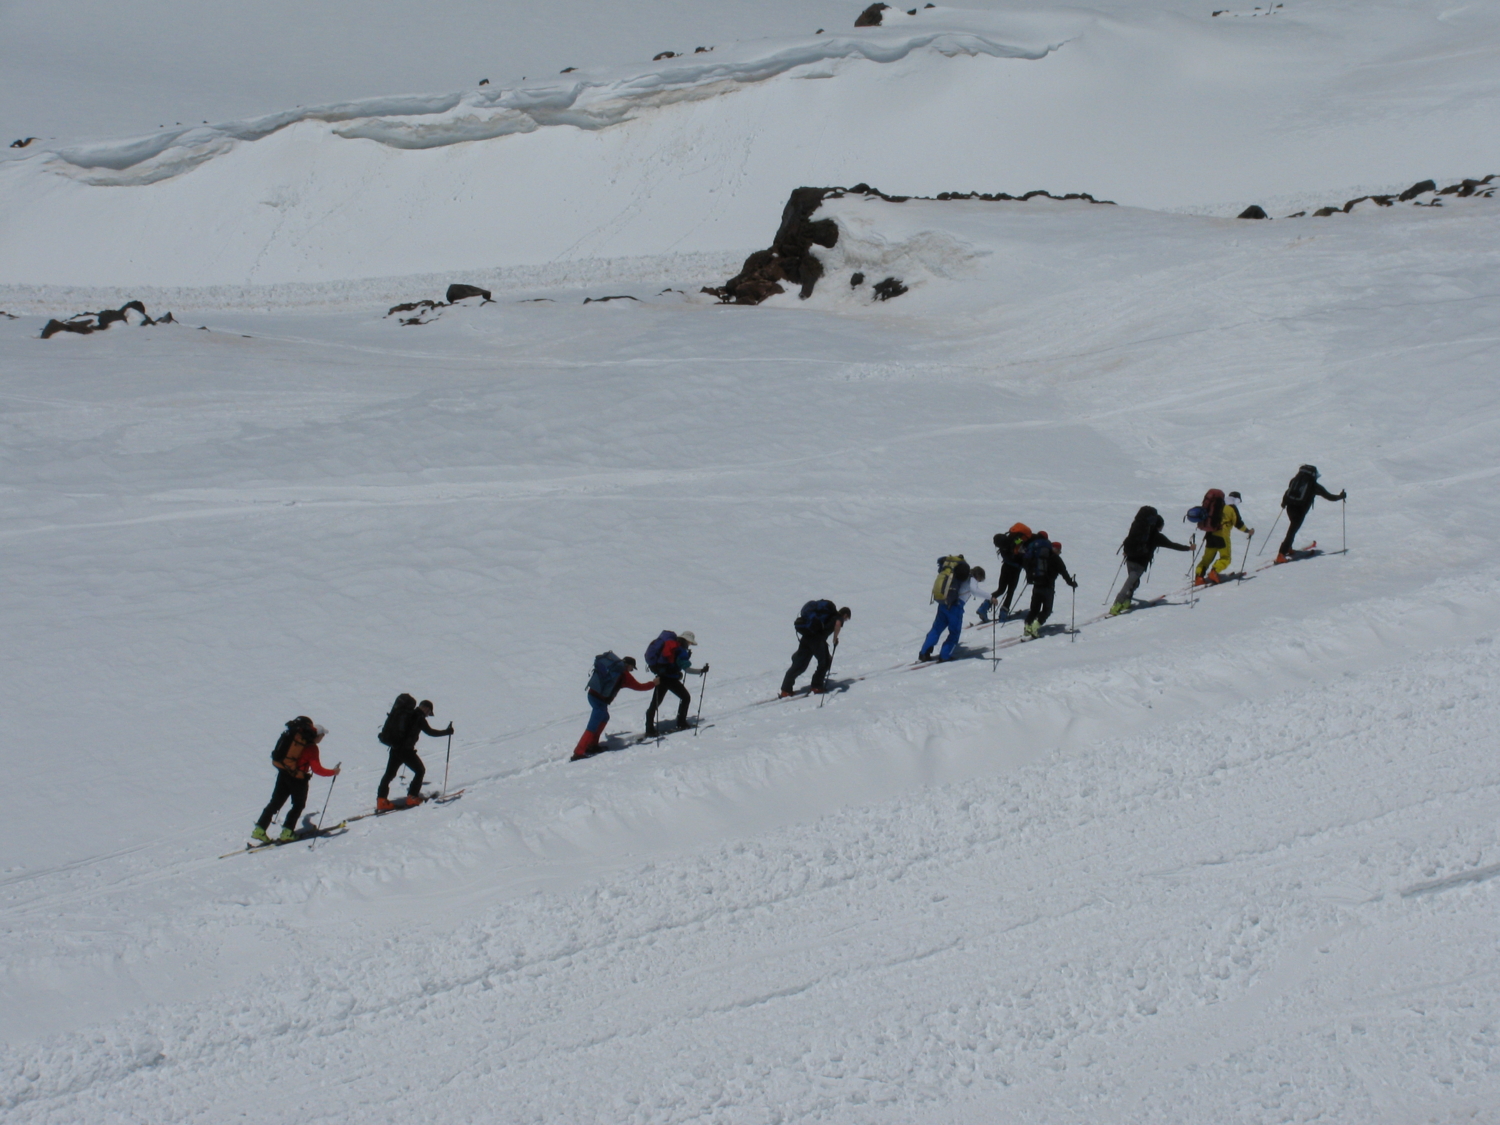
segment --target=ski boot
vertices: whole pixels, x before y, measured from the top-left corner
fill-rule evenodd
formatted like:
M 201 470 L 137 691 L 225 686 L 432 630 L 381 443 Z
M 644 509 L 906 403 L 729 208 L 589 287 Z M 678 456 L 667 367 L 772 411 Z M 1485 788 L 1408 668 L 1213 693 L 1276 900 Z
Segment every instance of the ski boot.
M 919 652 L 918 662 L 927 662 L 932 660 L 933 656 L 930 649 L 924 649 Z
M 1109 612 L 1109 616 L 1118 616 L 1129 611 L 1131 607 L 1129 602 L 1122 601 L 1113 604 Z
M 1036 639 L 1039 637 L 1041 625 L 1040 621 L 1033 621 L 1023 626 L 1023 632 L 1029 639 Z
M 1216 585 L 1221 583 L 1222 579 L 1218 571 L 1209 571 L 1204 576 L 1206 583 Z
M 1284 553 L 1278 553 L 1274 561 L 1274 564 L 1283 564 L 1292 561 L 1290 556 Z
M 266 829 L 257 824 L 253 829 L 250 835 L 252 839 L 261 842 L 267 842 L 267 836 Z
M 395 807 L 390 800 L 384 797 L 378 797 L 376 803 L 376 812 L 384 812 L 393 810 Z
M 788 691 L 779 691 L 777 699 L 784 699 L 792 697 L 795 693 Z
M 291 842 L 296 839 L 296 834 L 291 828 L 283 828 L 276 842 L 283 843 Z

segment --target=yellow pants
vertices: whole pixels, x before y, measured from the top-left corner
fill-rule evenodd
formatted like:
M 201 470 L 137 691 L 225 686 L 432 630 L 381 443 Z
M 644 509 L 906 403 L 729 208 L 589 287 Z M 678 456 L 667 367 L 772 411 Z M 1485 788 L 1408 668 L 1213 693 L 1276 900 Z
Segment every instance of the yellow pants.
M 1210 567 L 1217 573 L 1222 573 L 1227 569 L 1231 561 L 1231 548 L 1227 545 L 1223 547 L 1205 547 L 1202 558 L 1196 572 L 1197 576 L 1202 577 Z

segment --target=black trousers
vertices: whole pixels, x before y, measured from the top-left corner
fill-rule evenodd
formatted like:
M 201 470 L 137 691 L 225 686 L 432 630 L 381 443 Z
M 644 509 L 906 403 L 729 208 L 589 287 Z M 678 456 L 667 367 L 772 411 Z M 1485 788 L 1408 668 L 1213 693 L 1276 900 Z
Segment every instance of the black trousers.
M 1019 565 L 1008 562 L 1002 562 L 999 577 L 999 584 L 996 589 L 994 596 L 997 600 L 999 609 L 1008 613 L 1014 596 L 1019 586 L 1022 570 Z
M 803 633 L 800 637 L 799 646 L 792 659 L 792 663 L 783 680 L 780 691 L 790 693 L 793 689 L 795 681 L 807 668 L 810 662 L 816 659 L 817 666 L 811 681 L 811 686 L 815 689 L 822 689 L 831 661 L 827 635 Z
M 293 802 L 283 827 L 294 831 L 307 802 L 310 777 L 299 778 L 289 771 L 279 769 L 272 797 L 256 823 L 262 830 L 266 829 L 289 796 Z
M 669 691 L 680 699 L 676 721 L 681 724 L 686 724 L 691 700 L 691 694 L 680 679 L 662 678 L 655 687 L 646 715 L 646 724 L 648 728 L 653 727 L 658 707 Z
M 1288 524 L 1288 530 L 1279 548 L 1279 554 L 1289 554 L 1293 549 L 1293 542 L 1296 535 L 1310 511 L 1311 505 L 1305 507 L 1297 508 L 1289 507 L 1285 508 Z
M 377 796 L 383 799 L 388 797 L 390 784 L 398 771 L 403 765 L 412 772 L 412 779 L 408 787 L 408 795 L 418 797 L 425 774 L 425 765 L 416 753 L 415 746 L 391 748 L 388 764 L 378 787 Z
M 1033 584 L 1030 608 L 1025 618 L 1025 623 L 1029 625 L 1034 621 L 1040 624 L 1045 624 L 1052 612 L 1054 603 L 1055 583 L 1042 586 Z

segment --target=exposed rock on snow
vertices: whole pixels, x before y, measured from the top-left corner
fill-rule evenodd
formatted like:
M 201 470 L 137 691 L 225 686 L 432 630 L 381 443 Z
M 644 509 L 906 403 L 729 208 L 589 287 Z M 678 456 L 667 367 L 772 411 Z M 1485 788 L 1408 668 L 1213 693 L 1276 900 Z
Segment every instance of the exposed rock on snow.
M 1236 217 L 1243 219 L 1248 219 L 1257 220 L 1270 218 L 1260 205 L 1251 205 Z
M 453 283 L 448 286 L 445 301 L 423 300 L 395 305 L 388 310 L 387 317 L 405 313 L 416 314 L 402 319 L 398 322 L 404 326 L 411 326 L 429 323 L 440 315 L 440 310 L 451 307 L 460 301 L 475 297 L 481 298 L 480 304 L 493 303 L 491 291 L 464 283 Z
M 463 283 L 454 283 L 449 285 L 446 294 L 446 300 L 450 305 L 461 300 L 477 296 L 482 298 L 482 303 L 493 302 L 491 291 L 475 286 Z
M 32 136 L 15 140 L 10 144 L 9 148 L 20 149 L 25 148 L 38 138 Z
M 41 339 L 47 339 L 61 332 L 83 334 L 104 330 L 117 323 L 125 323 L 137 326 L 177 323 L 170 312 L 158 319 L 150 318 L 141 300 L 131 300 L 117 309 L 105 310 L 95 313 L 79 313 L 65 320 L 50 319 L 41 331 Z
M 872 288 L 877 300 L 888 300 L 908 292 L 908 287 L 898 279 L 892 276 L 884 279 Z
M 857 18 L 854 24 L 855 28 L 866 27 L 875 27 L 881 25 L 884 11 L 888 9 L 889 5 L 877 2 L 866 8 Z
M 813 244 L 831 248 L 838 243 L 839 229 L 833 219 L 810 219 L 825 199 L 836 199 L 848 195 L 872 196 L 898 204 L 912 199 L 937 200 L 1025 201 L 1038 197 L 1056 200 L 1077 200 L 1113 206 L 1111 201 L 1096 199 L 1088 193 L 1070 193 L 1058 196 L 1044 190 L 1033 190 L 1017 196 L 1006 193 L 943 192 L 933 197 L 889 195 L 861 182 L 850 188 L 795 188 L 783 211 L 781 223 L 770 249 L 755 252 L 746 259 L 740 273 L 720 287 L 703 287 L 702 292 L 718 297 L 722 302 L 753 305 L 786 291 L 780 282 L 787 281 L 799 286 L 802 299 L 810 296 L 824 271 L 823 263 L 810 251 Z M 906 291 L 905 287 L 879 295 L 882 300 Z M 864 280 L 861 272 L 858 281 L 850 280 L 855 288 Z
M 1497 174 L 1492 173 L 1480 179 L 1466 179 L 1441 189 L 1437 189 L 1435 181 L 1429 179 L 1416 183 L 1398 195 L 1368 195 L 1349 200 L 1341 206 L 1324 206 L 1312 212 L 1312 217 L 1326 217 L 1341 213 L 1351 213 L 1357 205 L 1369 201 L 1380 207 L 1389 207 L 1400 202 L 1410 202 L 1417 206 L 1442 206 L 1441 196 L 1493 198 L 1500 184 L 1493 184 Z M 1287 217 L 1304 217 L 1306 211 L 1299 211 Z M 1261 216 L 1249 216 L 1248 212 L 1240 217 L 1265 217 Z

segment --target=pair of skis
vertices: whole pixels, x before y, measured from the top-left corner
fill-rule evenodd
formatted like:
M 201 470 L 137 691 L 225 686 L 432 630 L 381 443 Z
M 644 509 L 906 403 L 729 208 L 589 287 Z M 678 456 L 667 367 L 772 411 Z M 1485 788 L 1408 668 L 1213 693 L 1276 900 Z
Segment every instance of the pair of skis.
M 290 840 L 270 839 L 258 843 L 247 842 L 243 848 L 221 855 L 221 859 L 233 856 L 271 850 L 291 844 L 315 841 L 319 839 L 345 834 L 350 824 L 371 817 L 381 816 L 426 804 L 445 805 L 458 799 L 467 790 L 462 789 L 426 798 L 420 801 L 412 802 L 406 799 L 393 803 L 393 808 L 386 810 L 375 810 L 355 815 L 327 828 L 299 829 Z

